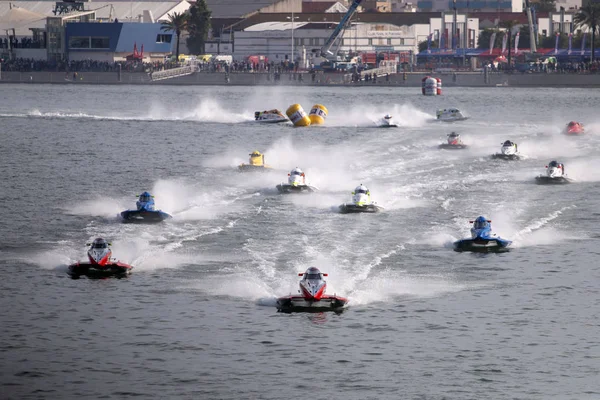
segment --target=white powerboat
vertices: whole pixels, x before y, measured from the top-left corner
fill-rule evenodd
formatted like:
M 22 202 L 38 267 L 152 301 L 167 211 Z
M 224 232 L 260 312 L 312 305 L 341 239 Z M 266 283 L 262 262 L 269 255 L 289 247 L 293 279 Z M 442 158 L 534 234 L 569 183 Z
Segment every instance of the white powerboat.
M 377 127 L 381 128 L 385 128 L 398 127 L 397 123 L 395 122 L 390 114 L 386 114 L 385 116 L 376 122 Z
M 468 117 L 464 115 L 461 111 L 455 108 L 447 108 L 445 109 L 441 109 L 437 110 L 436 116 L 438 121 L 451 122 L 455 121 L 459 121 L 468 119 Z
M 368 188 L 361 184 L 352 192 L 353 195 L 351 203 L 344 203 L 341 205 L 339 207 L 341 213 L 375 213 L 380 211 L 384 208 L 371 201 L 371 196 L 370 192 Z
M 319 189 L 315 187 L 307 184 L 305 174 L 300 168 L 296 167 L 288 174 L 288 183 L 281 183 L 276 186 L 280 193 L 294 193 L 313 192 Z
M 535 179 L 538 184 L 560 184 L 571 183 L 572 179 L 568 178 L 565 173 L 564 164 L 556 161 L 551 161 L 546 168 L 546 175 L 538 175 Z
M 502 145 L 500 153 L 492 154 L 492 158 L 496 159 L 511 160 L 520 160 L 522 155 L 518 152 L 518 148 L 517 144 L 507 139 Z
M 263 123 L 279 123 L 288 122 L 289 120 L 282 112 L 276 109 L 271 110 L 259 111 L 255 111 L 255 121 Z
M 314 267 L 310 267 L 303 273 L 299 273 L 303 278 L 299 283 L 299 295 L 291 295 L 278 298 L 277 303 L 278 310 L 284 312 L 292 312 L 299 311 L 310 312 L 333 311 L 340 312 L 348 302 L 348 299 L 335 295 L 329 295 L 325 294 L 326 286 L 326 281 L 322 278 L 328 274 L 321 273 L 319 269 Z

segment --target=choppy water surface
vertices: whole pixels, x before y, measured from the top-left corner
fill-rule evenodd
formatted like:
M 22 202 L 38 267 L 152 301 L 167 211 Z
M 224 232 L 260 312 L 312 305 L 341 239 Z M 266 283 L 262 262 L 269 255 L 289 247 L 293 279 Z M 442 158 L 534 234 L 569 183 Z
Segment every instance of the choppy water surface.
M 573 89 L 451 88 L 431 99 L 410 88 L 97 87 L 87 86 L 1 85 L 0 208 L 0 259 L 1 338 L 0 397 L 12 399 L 47 398 L 249 398 L 276 399 L 292 397 L 366 399 L 600 399 L 599 308 L 600 304 L 599 235 L 600 127 L 598 91 Z M 298 275 L 310 265 L 328 273 L 329 292 L 347 296 L 351 305 L 343 314 L 277 314 L 274 298 L 296 291 Z M 129 279 L 73 280 L 66 275 L 66 265 L 85 257 L 85 243 L 99 235 L 112 241 L 114 256 L 136 267 Z M 496 232 L 514 241 L 512 252 L 479 256 L 451 251 L 451 242 L 468 235 L 469 221 L 480 214 L 492 219 Z M 300 102 L 307 111 L 316 103 L 324 104 L 330 112 L 326 126 L 303 129 L 253 124 L 254 110 L 286 107 Z M 153 226 L 122 225 L 116 218 L 117 212 L 133 207 L 138 194 L 145 189 L 154 193 L 158 207 L 174 215 L 173 221 Z M 341 215 L 335 211 L 358 183 L 365 183 L 385 212 L 374 215 Z M 278 195 L 275 188 L 296 165 L 304 169 L 310 182 L 322 190 L 306 196 Z M 576 184 L 539 187 L 533 180 L 553 158 L 563 162 Z M 265 174 L 240 174 L 234 169 L 256 148 L 276 170 Z M 506 138 L 517 142 L 527 159 L 516 163 L 490 159 Z M 436 108 L 455 106 L 472 116 L 465 122 L 446 124 L 433 122 Z M 459 132 L 470 147 L 460 152 L 436 148 L 451 130 Z M 590 132 L 584 137 L 565 137 L 559 133 L 568 120 L 581 120 Z M 401 126 L 397 129 L 375 130 L 372 121 L 386 113 L 392 113 Z

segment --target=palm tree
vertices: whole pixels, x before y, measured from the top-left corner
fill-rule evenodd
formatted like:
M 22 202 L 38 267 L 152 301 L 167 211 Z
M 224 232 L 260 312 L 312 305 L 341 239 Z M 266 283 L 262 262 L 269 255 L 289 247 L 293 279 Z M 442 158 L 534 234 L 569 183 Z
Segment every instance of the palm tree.
M 171 14 L 168 14 L 169 20 L 162 22 L 161 30 L 166 31 L 174 31 L 176 35 L 176 62 L 180 61 L 179 60 L 179 39 L 182 32 L 187 28 L 187 24 L 188 20 L 187 14 L 175 12 Z
M 595 48 L 594 44 L 596 31 L 600 33 L 600 4 L 590 2 L 585 6 L 580 8 L 579 12 L 574 16 L 573 20 L 576 26 L 586 26 L 591 32 L 591 62 L 594 63 L 594 56 Z
M 515 20 L 505 20 L 507 21 L 502 21 L 500 25 L 505 28 L 506 28 L 508 35 L 507 45 L 508 49 L 508 55 L 507 59 L 508 65 L 508 69 L 510 70 L 512 69 L 511 58 L 511 50 L 512 44 L 511 46 L 512 31 L 513 29 L 519 22 Z

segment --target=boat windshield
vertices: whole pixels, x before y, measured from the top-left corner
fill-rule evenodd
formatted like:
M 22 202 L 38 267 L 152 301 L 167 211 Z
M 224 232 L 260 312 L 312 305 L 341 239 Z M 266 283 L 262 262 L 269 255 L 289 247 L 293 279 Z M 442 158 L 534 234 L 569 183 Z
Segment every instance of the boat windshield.
M 551 168 L 554 167 L 558 167 L 559 165 L 556 161 L 552 161 L 549 163 L 549 167 Z
M 318 273 L 307 273 L 305 276 L 307 280 L 320 280 L 321 278 L 320 274 Z
M 302 173 L 301 171 L 295 170 L 291 172 L 291 175 L 301 175 Z
M 108 243 L 104 241 L 100 242 L 99 240 L 98 242 L 94 242 L 91 247 L 94 248 L 106 248 L 108 247 Z

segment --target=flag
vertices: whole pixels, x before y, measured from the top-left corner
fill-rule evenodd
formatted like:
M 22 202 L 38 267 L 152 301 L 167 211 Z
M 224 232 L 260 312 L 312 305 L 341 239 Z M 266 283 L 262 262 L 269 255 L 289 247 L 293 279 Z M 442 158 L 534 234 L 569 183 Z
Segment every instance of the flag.
M 585 49 L 585 42 L 587 33 L 584 33 L 583 35 L 581 49 L 581 55 L 584 55 Z
M 572 33 L 569 33 L 568 50 L 568 55 L 570 55 L 572 51 Z
M 496 32 L 493 32 L 490 39 L 490 50 L 489 54 L 491 55 L 493 51 L 495 43 L 496 36 Z
M 433 34 L 434 33 L 430 33 L 428 36 L 427 41 L 427 52 L 430 53 L 431 53 L 431 42 Z
M 520 36 L 520 32 L 517 32 L 515 39 L 515 54 L 518 54 L 518 48 Z
M 502 53 L 500 54 L 504 54 L 506 50 L 507 42 L 507 32 L 505 31 L 502 41 Z
M 558 51 L 559 41 L 559 36 L 560 36 L 559 32 L 556 33 L 555 46 L 555 55 L 556 55 Z

